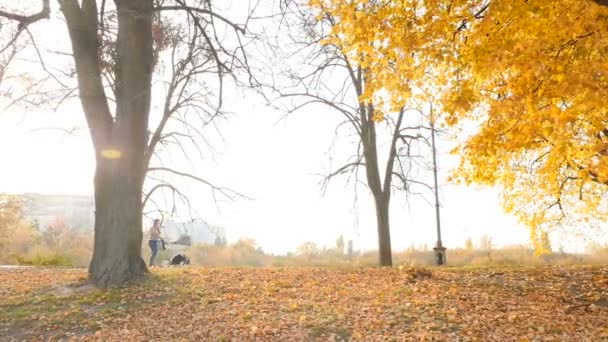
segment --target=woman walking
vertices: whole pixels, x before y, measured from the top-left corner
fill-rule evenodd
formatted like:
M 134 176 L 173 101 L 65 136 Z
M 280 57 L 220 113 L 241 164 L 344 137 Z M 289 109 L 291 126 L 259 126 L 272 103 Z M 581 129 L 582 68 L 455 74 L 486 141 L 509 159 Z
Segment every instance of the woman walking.
M 159 219 L 155 219 L 151 228 L 149 232 L 149 246 L 151 250 L 151 254 L 149 264 L 150 268 L 153 265 L 154 259 L 157 254 L 162 242 L 161 236 L 160 221 Z

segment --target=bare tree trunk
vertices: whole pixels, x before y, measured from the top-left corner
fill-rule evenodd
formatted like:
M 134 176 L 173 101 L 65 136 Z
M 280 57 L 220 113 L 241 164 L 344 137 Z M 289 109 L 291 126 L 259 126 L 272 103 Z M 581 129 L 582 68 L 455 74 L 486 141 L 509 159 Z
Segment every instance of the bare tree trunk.
M 91 282 L 98 286 L 105 287 L 126 282 L 147 273 L 147 268 L 141 256 L 141 249 L 143 236 L 142 229 L 142 203 L 141 199 L 143 175 L 124 167 L 124 160 L 106 160 L 98 162 L 95 177 L 95 235 L 93 256 L 89 269 L 89 277 Z
M 361 103 L 360 107 L 362 122 L 362 142 L 364 154 L 367 180 L 374 199 L 376 210 L 378 237 L 379 259 L 380 266 L 392 266 L 392 252 L 390 238 L 389 206 L 390 200 L 390 174 L 387 175 L 388 179 L 387 188 L 383 191 L 380 175 L 377 147 L 376 127 L 372 118 L 374 110 L 372 105 L 365 106 Z
M 152 0 L 116 0 L 119 23 L 117 45 L 116 91 L 117 95 L 116 118 L 109 137 L 102 146 L 96 145 L 98 154 L 95 178 L 95 190 L 96 208 L 94 252 L 89 271 L 90 281 L 96 285 L 104 287 L 118 284 L 134 279 L 148 272 L 145 263 L 141 257 L 142 234 L 142 200 L 143 184 L 147 169 L 145 152 L 147 147 L 146 135 L 148 124 L 153 63 L 152 38 Z M 116 150 L 121 154 L 118 159 L 105 159 L 101 152 L 107 149 Z
M 98 11 L 95 0 L 63 0 L 61 5 L 70 34 L 78 78 L 80 97 L 94 145 L 97 161 L 94 185 L 95 195 L 95 239 L 93 255 L 89 270 L 90 281 L 97 286 L 104 287 L 121 284 L 148 272 L 145 263 L 141 257 L 142 234 L 142 189 L 147 168 L 145 154 L 147 146 L 146 136 L 150 108 L 151 78 L 153 66 L 152 29 L 153 0 L 115 0 L 118 16 L 118 29 L 115 72 L 116 114 L 112 117 L 102 81 L 99 63 Z M 108 150 L 113 152 L 108 156 L 103 153 Z
M 379 260 L 380 266 L 392 266 L 392 254 L 390 234 L 389 209 L 389 205 L 390 201 L 384 195 L 375 196 L 375 202 L 377 223 L 379 250 Z

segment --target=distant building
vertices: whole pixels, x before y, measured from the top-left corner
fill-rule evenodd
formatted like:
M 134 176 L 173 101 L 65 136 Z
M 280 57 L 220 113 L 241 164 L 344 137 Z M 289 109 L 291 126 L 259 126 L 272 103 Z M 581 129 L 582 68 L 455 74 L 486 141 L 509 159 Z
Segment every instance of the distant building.
M 23 215 L 27 220 L 33 223 L 37 223 L 40 229 L 45 229 L 59 219 L 64 220 L 67 225 L 75 229 L 94 230 L 95 210 L 94 200 L 93 196 L 73 195 L 52 195 L 29 193 L 20 195 L 24 201 L 22 209 Z M 222 241 L 226 241 L 226 233 L 223 228 L 211 226 L 201 219 L 187 222 L 177 222 L 166 218 L 163 223 L 163 232 L 171 241 L 175 241 L 179 239 L 184 235 L 188 235 L 192 244 L 198 244 L 203 243 L 214 244 L 218 239 Z M 144 230 L 146 233 L 150 227 L 144 226 Z M 148 223 L 144 221 L 144 225 Z
M 28 193 L 22 195 L 24 202 L 22 209 L 24 217 L 33 223 L 36 222 L 41 229 L 45 229 L 51 224 L 58 219 L 63 219 L 70 226 L 76 229 L 92 230 L 94 227 L 94 215 L 95 209 L 93 197 L 84 195 L 50 195 L 42 194 Z

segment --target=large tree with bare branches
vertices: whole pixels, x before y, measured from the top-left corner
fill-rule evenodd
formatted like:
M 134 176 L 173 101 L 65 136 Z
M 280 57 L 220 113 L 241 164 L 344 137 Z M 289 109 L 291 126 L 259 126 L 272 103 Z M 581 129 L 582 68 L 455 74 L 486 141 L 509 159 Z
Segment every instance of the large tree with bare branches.
M 77 91 L 88 126 L 95 152 L 96 168 L 94 179 L 95 201 L 95 244 L 89 271 L 90 282 L 103 287 L 124 283 L 148 272 L 141 255 L 142 234 L 142 214 L 144 202 L 150 198 L 150 193 L 142 197 L 147 171 L 167 172 L 205 182 L 202 178 L 165 167 L 149 165 L 156 148 L 161 143 L 177 137 L 179 132 L 164 132 L 171 117 L 187 123 L 180 115 L 189 104 L 196 103 L 194 109 L 212 119 L 220 110 L 224 75 L 233 75 L 240 69 L 248 69 L 241 38 L 246 30 L 245 25 L 237 25 L 217 12 L 210 0 L 175 0 L 171 1 L 131 0 L 100 1 L 92 0 L 58 0 L 59 15 L 64 18 L 71 44 L 74 72 L 77 82 Z M 0 15 L 4 25 L 13 24 L 10 36 L 4 36 L 3 54 L 29 34 L 32 43 L 46 37 L 33 37 L 29 29 L 34 23 L 50 18 L 54 12 L 49 0 L 41 0 L 42 10 L 29 15 L 17 2 L 12 9 L 0 8 Z M 170 67 L 161 119 L 155 128 L 149 128 L 153 77 L 161 52 L 169 50 Z M 192 89 L 207 75 L 214 75 L 218 81 L 214 104 L 200 88 Z M 216 191 L 231 195 L 226 189 L 207 183 Z M 151 187 L 150 191 L 171 186 L 163 182 Z M 40 62 L 44 63 L 43 56 L 39 53 Z

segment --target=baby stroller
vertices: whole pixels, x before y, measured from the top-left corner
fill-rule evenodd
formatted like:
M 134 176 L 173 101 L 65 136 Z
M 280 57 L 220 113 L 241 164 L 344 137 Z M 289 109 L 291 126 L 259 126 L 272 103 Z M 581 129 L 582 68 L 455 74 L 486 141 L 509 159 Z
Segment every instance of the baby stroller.
M 190 259 L 184 253 L 180 252 L 171 258 L 169 267 L 170 266 L 182 266 L 189 265 L 190 263 Z
M 183 234 L 176 241 L 172 242 L 165 242 L 166 249 L 173 252 L 174 254 L 173 256 L 162 261 L 161 265 L 164 267 L 174 267 L 185 266 L 190 264 L 190 258 L 182 251 L 191 245 L 191 239 L 189 235 Z

